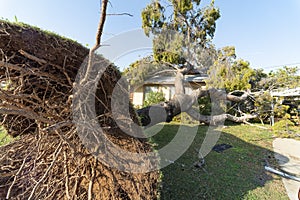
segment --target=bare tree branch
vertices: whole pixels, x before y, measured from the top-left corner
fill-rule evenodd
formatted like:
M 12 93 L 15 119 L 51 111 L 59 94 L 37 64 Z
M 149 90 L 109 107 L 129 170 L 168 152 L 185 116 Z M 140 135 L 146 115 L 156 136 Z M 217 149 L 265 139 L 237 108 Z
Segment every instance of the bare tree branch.
M 10 199 L 10 194 L 13 187 L 19 174 L 20 174 L 23 169 L 23 168 L 25 165 L 27 159 L 30 154 L 28 154 L 23 160 L 22 164 L 21 166 L 17 172 L 14 177 L 14 179 L 7 192 L 6 199 Z
M 133 17 L 133 15 L 129 13 L 110 13 L 112 14 L 107 14 L 107 16 L 128 16 Z
M 261 126 L 254 124 L 249 123 L 251 122 L 244 121 L 245 124 L 259 128 L 265 130 L 269 130 L 269 128 L 262 126 Z
M 70 126 L 74 124 L 70 121 L 63 121 L 52 125 L 48 127 L 43 129 L 42 131 L 47 132 L 52 132 L 56 130 L 61 129 L 63 127 Z
M 106 18 L 107 14 L 106 11 L 107 13 L 107 8 L 108 0 L 102 0 L 101 12 L 101 16 L 96 36 L 96 42 L 94 47 L 93 48 L 94 50 L 99 47 L 101 43 L 101 39 L 103 31 Z
M 92 192 L 95 176 L 95 170 L 93 164 L 91 167 L 91 175 L 89 183 L 88 192 L 88 200 L 92 200 L 93 198 Z
M 81 84 L 85 83 L 88 79 L 88 76 L 91 70 L 92 60 L 93 62 L 93 56 L 96 50 L 100 47 L 101 43 L 101 39 L 103 31 L 106 18 L 107 14 L 107 8 L 108 0 L 102 0 L 101 12 L 100 23 L 99 21 L 96 37 L 96 42 L 94 46 L 90 49 L 87 70 L 86 70 L 84 78 L 81 80 Z
M 219 125 L 217 124 L 222 123 L 226 120 L 229 120 L 234 122 L 238 122 L 239 123 L 244 122 L 250 119 L 256 118 L 258 116 L 256 115 L 249 115 L 245 114 L 244 116 L 238 117 L 229 114 L 223 113 L 225 114 L 210 116 L 202 115 L 197 111 L 193 109 L 191 109 L 186 112 L 192 117 L 192 118 L 200 122 L 202 122 L 206 124 L 215 125 Z

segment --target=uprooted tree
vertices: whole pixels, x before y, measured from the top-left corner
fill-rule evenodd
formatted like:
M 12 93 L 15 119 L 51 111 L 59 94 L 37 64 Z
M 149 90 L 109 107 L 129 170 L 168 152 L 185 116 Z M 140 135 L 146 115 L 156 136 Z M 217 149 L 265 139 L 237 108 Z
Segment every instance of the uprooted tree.
M 159 177 L 156 154 L 153 159 L 130 157 L 124 158 L 109 149 L 107 143 L 99 142 L 94 152 L 82 143 L 87 137 L 93 141 L 100 138 L 88 129 L 81 129 L 86 135 L 78 135 L 78 128 L 73 120 L 74 111 L 85 118 L 80 104 L 89 104 L 89 102 L 80 102 L 74 103 L 74 91 L 78 91 L 78 95 L 85 92 L 81 88 L 91 83 L 91 79 L 85 72 L 97 74 L 93 69 L 103 69 L 101 78 L 97 82 L 92 81 L 96 89 L 90 106 L 94 108 L 97 115 L 93 120 L 99 125 L 103 132 L 103 136 L 112 144 L 118 146 L 120 150 L 137 154 L 152 152 L 152 148 L 146 139 L 131 136 L 127 134 L 118 127 L 113 118 L 111 101 L 111 95 L 121 76 L 115 66 L 94 52 L 99 45 L 105 19 L 107 1 L 103 1 L 102 8 L 102 20 L 100 20 L 97 43 L 91 51 L 75 42 L 24 24 L 14 24 L 4 21 L 0 21 L 0 102 L 1 124 L 9 134 L 17 138 L 10 144 L 0 147 L 0 199 L 157 199 Z M 97 159 L 97 152 L 102 149 L 114 163 L 115 160 L 120 167 L 114 167 Z M 127 125 L 138 122 L 134 109 L 129 105 L 130 121 Z M 142 170 L 138 166 L 151 167 L 151 170 Z M 76 78 L 80 77 L 83 81 L 76 82 Z M 142 133 L 142 128 L 135 131 Z M 79 75 L 80 68 L 84 69 Z M 126 92 L 121 96 L 127 96 Z M 90 57 L 86 58 L 90 53 Z
M 157 171 L 146 173 L 130 173 L 105 165 L 96 158 L 83 144 L 77 133 L 77 129 L 72 120 L 72 94 L 75 80 L 78 70 L 88 54 L 89 50 L 74 42 L 30 27 L 26 25 L 16 25 L 0 21 L 0 81 L 2 85 L 0 92 L 1 98 L 0 102 L 1 122 L 9 134 L 19 138 L 7 145 L 0 148 L 0 199 L 134 199 L 156 199 L 159 176 Z M 114 66 L 103 58 L 98 57 L 98 65 L 107 67 L 97 85 L 96 100 L 96 113 L 99 115 L 97 119 L 104 133 L 113 143 L 130 152 L 151 152 L 151 147 L 146 140 L 133 137 L 123 132 L 114 122 L 111 113 L 111 94 L 121 76 Z M 119 160 L 125 167 L 136 161 L 132 160 Z M 129 108 L 130 112 L 134 122 L 138 123 L 133 108 Z

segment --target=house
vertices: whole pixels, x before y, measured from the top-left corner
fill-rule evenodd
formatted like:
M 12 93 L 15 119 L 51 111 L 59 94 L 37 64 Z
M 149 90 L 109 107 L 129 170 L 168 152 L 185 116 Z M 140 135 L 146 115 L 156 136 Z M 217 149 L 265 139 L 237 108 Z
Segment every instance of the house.
M 272 90 L 271 92 L 271 96 L 276 97 L 293 98 L 297 100 L 300 100 L 300 88 L 298 87 L 299 88 L 289 89 L 280 89 Z
M 288 105 L 289 107 L 288 114 L 290 110 L 295 109 L 297 110 L 300 115 L 300 87 L 297 88 L 291 89 L 278 89 L 271 91 L 271 96 L 272 96 L 278 99 L 281 99 L 281 102 L 279 102 L 283 105 Z
M 154 76 L 144 81 L 143 85 L 136 87 L 133 93 L 131 93 L 131 102 L 136 106 L 142 106 L 144 101 L 146 98 L 148 93 L 153 92 L 162 92 L 164 95 L 166 100 L 171 100 L 175 93 L 175 77 L 173 76 Z M 185 90 L 186 94 L 190 94 L 194 89 L 200 88 L 204 88 L 206 85 L 205 80 L 209 77 L 206 75 L 197 74 L 195 75 L 185 75 Z

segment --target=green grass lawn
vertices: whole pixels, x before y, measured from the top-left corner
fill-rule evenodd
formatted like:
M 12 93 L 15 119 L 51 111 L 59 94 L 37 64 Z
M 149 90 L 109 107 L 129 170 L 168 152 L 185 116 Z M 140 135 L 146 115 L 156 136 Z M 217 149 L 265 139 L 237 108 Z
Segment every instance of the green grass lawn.
M 177 160 L 172 164 L 162 169 L 161 200 L 175 199 L 182 199 L 186 200 L 195 199 L 218 199 L 222 200 L 245 199 L 253 200 L 270 199 L 274 200 L 281 199 L 288 199 L 282 182 L 280 177 L 265 172 L 264 167 L 265 161 L 268 160 L 272 165 L 276 164 L 273 156 L 272 147 L 272 132 L 247 125 L 233 125 L 222 129 L 220 138 L 217 143 L 218 145 L 223 143 L 232 145 L 233 147 L 220 153 L 212 151 L 205 157 L 205 166 L 197 168 L 193 164 L 199 160 L 198 153 L 208 128 L 207 126 L 199 126 L 198 132 L 193 142 L 187 151 Z M 180 124 L 161 124 L 156 128 L 163 128 L 160 132 L 152 137 L 151 139 L 156 149 L 160 149 L 166 145 L 173 139 L 177 132 Z M 154 134 L 150 131 L 147 131 L 148 134 Z

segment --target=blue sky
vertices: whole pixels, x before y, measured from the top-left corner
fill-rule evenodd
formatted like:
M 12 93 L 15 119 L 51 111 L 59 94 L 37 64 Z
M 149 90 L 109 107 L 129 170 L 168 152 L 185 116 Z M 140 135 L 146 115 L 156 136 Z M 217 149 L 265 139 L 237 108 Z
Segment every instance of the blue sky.
M 221 13 L 221 17 L 217 22 L 217 30 L 213 41 L 218 48 L 228 45 L 232 45 L 236 47 L 238 57 L 248 60 L 253 68 L 264 68 L 267 70 L 289 64 L 300 63 L 300 0 L 215 0 L 216 6 L 220 8 Z M 37 26 L 42 28 L 76 40 L 84 45 L 86 44 L 93 45 L 100 14 L 100 0 L 36 0 L 0 0 L 0 17 L 14 21 L 14 15 L 20 21 Z M 134 17 L 122 16 L 109 16 L 105 25 L 103 40 L 109 43 L 112 39 L 122 33 L 136 29 L 141 28 L 140 12 L 151 0 L 110 0 L 111 4 L 108 13 L 121 13 L 126 12 L 132 14 Z M 116 62 L 120 65 L 126 65 L 135 59 L 141 52 L 124 55 L 123 58 Z M 130 41 L 125 41 L 119 45 L 127 47 Z M 207 4 L 208 0 L 203 0 L 203 4 Z M 134 41 L 137 38 L 130 38 Z

